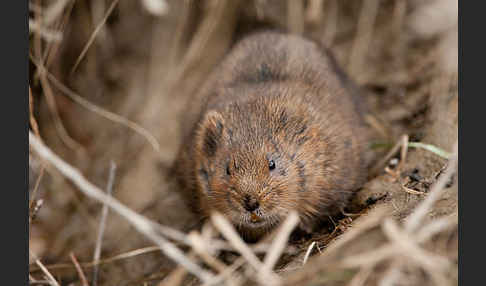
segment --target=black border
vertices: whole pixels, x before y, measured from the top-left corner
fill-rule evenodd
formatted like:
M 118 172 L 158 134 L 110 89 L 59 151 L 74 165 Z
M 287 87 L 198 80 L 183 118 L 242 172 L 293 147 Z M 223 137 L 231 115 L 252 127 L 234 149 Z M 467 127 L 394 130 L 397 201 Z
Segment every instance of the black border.
M 1 176 L 2 180 L 2 206 L 0 216 L 2 220 L 1 228 L 3 252 L 1 261 L 5 264 L 2 268 L 2 284 L 9 285 L 28 285 L 28 155 L 28 52 L 29 45 L 28 18 L 28 0 L 15 0 L 13 1 L 2 1 L 0 24 L 2 68 L 1 81 L 2 105 L 2 112 L 0 112 L 0 120 L 2 128 L 2 158 L 8 158 L 3 160 Z
M 485 105 L 481 101 L 485 96 L 485 73 L 486 45 L 484 27 L 485 14 L 479 5 L 474 6 L 469 4 L 480 2 L 470 1 L 459 1 L 459 58 L 459 128 L 458 132 L 459 142 L 459 165 L 458 169 L 459 197 L 459 281 L 460 285 L 484 285 L 484 260 L 486 236 L 484 235 L 486 202 L 484 184 L 481 179 L 485 177 L 485 171 L 482 160 L 485 146 L 483 138 L 485 127 Z M 465 124 L 466 115 L 471 119 Z M 465 134 L 469 135 L 467 140 Z

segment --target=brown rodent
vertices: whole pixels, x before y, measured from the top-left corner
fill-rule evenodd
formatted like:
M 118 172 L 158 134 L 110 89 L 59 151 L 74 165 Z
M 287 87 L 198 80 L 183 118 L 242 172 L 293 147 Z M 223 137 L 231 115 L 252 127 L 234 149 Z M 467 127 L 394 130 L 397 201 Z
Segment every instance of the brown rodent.
M 197 211 L 205 218 L 213 209 L 223 214 L 235 225 L 244 238 L 251 241 L 259 239 L 282 221 L 290 210 L 296 210 L 300 216 L 302 229 L 310 230 L 316 222 L 335 213 L 345 206 L 351 194 L 362 185 L 367 174 L 364 156 L 367 139 L 359 105 L 350 85 L 329 54 L 317 44 L 301 37 L 272 32 L 264 32 L 247 36 L 238 43 L 209 77 L 192 106 L 192 112 L 187 113 L 184 139 L 175 167 L 177 180 Z

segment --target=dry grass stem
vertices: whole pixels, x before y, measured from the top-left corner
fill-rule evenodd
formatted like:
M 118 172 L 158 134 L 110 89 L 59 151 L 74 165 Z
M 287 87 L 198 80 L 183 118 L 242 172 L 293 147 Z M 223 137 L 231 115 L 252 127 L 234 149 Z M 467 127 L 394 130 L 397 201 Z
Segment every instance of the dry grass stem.
M 42 159 L 47 161 L 53 165 L 59 172 L 69 179 L 86 195 L 96 200 L 109 206 L 110 208 L 123 217 L 129 222 L 141 233 L 145 235 L 159 246 L 164 254 L 188 269 L 193 274 L 204 282 L 212 278 L 211 274 L 190 260 L 176 247 L 164 238 L 158 235 L 152 226 L 156 223 L 149 220 L 125 206 L 112 197 L 105 194 L 97 187 L 85 179 L 78 170 L 69 165 L 56 155 L 47 147 L 41 142 L 29 131 L 29 144 Z
M 48 42 L 44 54 L 42 58 L 45 68 L 49 68 L 61 46 L 61 43 L 55 42 Z M 69 0 L 70 4 L 63 16 L 56 28 L 57 29 L 63 33 L 64 33 L 65 29 L 70 17 L 71 13 L 76 1 L 70 1 Z M 39 71 L 40 70 L 36 71 L 36 77 L 40 76 L 39 75 Z
M 230 275 L 240 267 L 246 263 L 246 259 L 242 257 L 239 257 L 232 265 L 225 268 L 219 275 L 215 276 L 213 280 L 202 285 L 204 286 L 217 285 L 221 283 L 221 282 L 225 280 L 229 280 L 231 277 Z M 235 282 L 236 278 L 235 280 L 233 276 L 233 282 Z
M 256 256 L 252 250 L 243 240 L 231 224 L 225 217 L 215 211 L 210 217 L 213 224 L 220 232 L 229 242 L 249 263 L 256 271 L 260 271 L 264 266 L 260 260 Z M 275 273 L 268 273 L 258 277 L 260 281 L 268 283 L 273 285 L 275 284 L 279 284 L 280 279 Z
M 252 250 L 243 240 L 231 224 L 225 217 L 218 213 L 211 213 L 211 219 L 212 223 L 229 242 L 249 263 L 255 270 L 259 270 L 263 266 L 261 261 L 257 257 Z
M 298 0 L 287 0 L 287 19 L 288 29 L 291 33 L 301 35 L 304 31 L 304 17 L 305 13 L 304 8 L 304 1 Z
M 401 264 L 402 264 L 399 260 L 395 260 L 389 267 L 388 269 L 383 276 L 378 285 L 379 286 L 391 286 L 396 285 L 397 280 L 400 280 L 402 277 Z
M 63 84 L 53 75 L 42 66 L 38 65 L 35 61 L 34 64 L 39 68 L 45 70 L 48 77 L 56 87 L 73 100 L 85 108 L 109 120 L 127 127 L 142 136 L 150 143 L 152 147 L 156 152 L 160 152 L 160 146 L 157 140 L 149 131 L 142 127 L 140 125 L 121 116 L 106 110 L 90 102 L 74 92 L 67 87 Z
M 211 0 L 204 3 L 211 7 L 204 18 L 192 40 L 179 66 L 175 71 L 171 79 L 172 81 L 177 82 L 193 68 L 197 65 L 200 65 L 202 60 L 208 57 L 204 53 L 213 38 L 217 36 L 221 37 L 221 34 L 230 33 L 228 29 L 232 27 L 233 24 L 224 20 L 235 19 L 237 9 L 241 2 L 240 0 L 234 0 L 230 2 L 219 0 Z
M 277 233 L 265 257 L 263 266 L 260 270 L 260 275 L 265 276 L 269 275 L 272 271 L 287 244 L 289 237 L 291 233 L 295 228 L 299 222 L 299 217 L 298 213 L 294 210 L 292 210 L 287 217 L 284 222 L 280 225 Z
M 146 10 L 152 14 L 156 16 L 161 16 L 167 14 L 169 10 L 169 6 L 166 0 L 142 0 L 142 3 Z
M 42 263 L 38 257 L 32 252 L 29 250 L 30 255 L 34 258 L 35 262 L 39 267 L 45 275 L 49 282 L 51 286 L 60 286 L 59 284 L 53 276 L 48 270 Z
M 323 17 L 323 12 L 324 0 L 310 0 L 307 8 L 306 9 L 306 20 L 311 23 L 316 24 L 320 23 L 319 22 Z
M 29 19 L 29 32 L 31 33 L 33 32 L 39 34 L 45 41 L 50 42 L 58 42 L 62 40 L 62 33 L 58 31 L 48 29 L 36 21 Z
M 349 286 L 363 286 L 368 278 L 372 273 L 373 270 L 375 266 L 375 264 L 371 264 L 373 265 L 367 265 L 363 266 L 357 274 L 351 280 L 349 284 Z
M 385 245 L 380 247 L 374 250 L 359 254 L 350 256 L 347 257 L 340 262 L 340 265 L 347 268 L 362 267 L 366 265 L 374 265 L 396 254 L 400 251 L 395 246 L 390 244 Z
M 104 204 L 102 209 L 101 216 L 95 248 L 93 258 L 93 262 L 95 263 L 99 262 L 100 257 L 101 253 L 101 248 L 108 212 L 108 205 Z M 110 163 L 109 178 L 108 176 L 107 188 L 106 192 L 108 196 L 111 196 L 115 177 L 116 167 L 115 162 L 111 161 Z M 92 280 L 93 286 L 97 286 L 98 269 L 98 265 L 95 265 L 93 269 L 93 278 Z
M 429 275 L 433 278 L 438 285 L 446 285 L 447 281 L 443 275 L 450 266 L 449 262 L 447 259 L 429 252 L 419 247 L 414 238 L 410 235 L 400 230 L 394 221 L 390 219 L 386 219 L 383 224 L 383 231 L 394 244 L 401 256 L 407 257 L 425 269 Z
M 308 258 L 309 258 L 311 253 L 313 249 L 316 244 L 316 243 L 314 240 L 309 246 L 307 249 L 303 259 L 302 265 L 305 265 L 307 262 Z
M 74 2 L 74 0 L 56 0 L 56 1 L 44 10 L 44 15 L 42 19 L 42 23 L 47 26 L 51 25 L 52 23 L 60 17 L 65 8 L 70 1 Z
M 362 77 L 364 73 L 362 71 L 368 51 L 373 35 L 374 25 L 380 2 L 379 0 L 369 0 L 365 1 L 362 1 L 362 6 L 357 25 L 357 32 L 355 40 L 350 54 L 349 65 L 349 69 L 352 76 L 360 83 L 363 79 L 359 77 Z
M 397 247 L 403 255 L 408 257 L 414 260 L 425 267 L 434 271 L 435 272 L 448 267 L 450 263 L 445 259 L 432 253 L 430 253 L 419 247 L 414 238 L 410 235 L 401 230 L 398 226 L 394 221 L 390 219 L 386 219 L 383 224 L 383 229 L 384 233 L 391 241 L 395 243 Z
M 366 122 L 367 123 L 384 138 L 390 138 L 390 132 L 384 124 L 377 119 L 379 118 L 377 118 L 371 114 L 366 114 L 365 113 L 364 118 Z
M 41 138 L 40 135 L 38 124 L 34 116 L 34 109 L 33 107 L 34 103 L 32 94 L 30 86 L 29 87 L 29 122 L 34 133 L 40 138 Z
M 188 236 L 195 252 L 197 254 L 211 267 L 221 274 L 228 268 L 226 265 L 208 253 L 209 244 L 204 239 L 199 233 L 195 232 L 191 232 Z M 229 285 L 236 285 L 232 280 L 228 280 L 225 282 Z
M 354 226 L 350 228 L 342 235 L 341 235 L 340 239 L 329 245 L 328 248 L 330 250 L 334 249 L 338 249 L 346 245 L 350 242 L 356 239 L 361 235 L 366 232 L 376 227 L 382 222 L 383 218 L 390 214 L 390 207 L 385 205 L 380 205 L 369 211 L 368 213 L 363 215 L 360 220 L 354 221 Z
M 91 35 L 88 41 L 81 52 L 71 70 L 70 73 L 72 75 L 81 61 L 98 34 L 101 29 L 104 25 L 106 21 L 113 11 L 117 4 L 118 4 L 119 0 L 113 0 L 101 22 L 99 23 Z
M 217 259 L 211 256 L 208 251 L 208 244 L 204 239 L 199 233 L 193 231 L 193 232 L 189 233 L 188 238 L 191 242 L 192 247 L 196 254 L 200 256 L 208 265 L 219 272 L 223 272 L 226 267 L 226 265 Z
M 181 285 L 181 284 L 185 277 L 187 273 L 187 271 L 184 267 L 178 266 L 173 271 L 168 274 L 166 278 L 158 283 L 157 286 L 176 286 Z
M 184 279 L 187 274 L 187 270 L 183 267 L 179 265 L 175 268 L 175 269 L 170 272 L 164 279 L 157 284 L 157 286 L 176 286 L 181 285 Z M 190 251 L 187 256 L 191 259 L 195 259 L 195 253 L 192 251 Z
M 402 140 L 401 150 L 400 155 L 400 160 L 398 164 L 395 169 L 396 169 L 397 172 L 400 173 L 402 169 L 402 167 L 406 161 L 408 151 L 409 137 L 408 135 L 403 135 Z
M 395 154 L 400 148 L 404 148 L 405 145 L 405 148 L 408 142 L 408 135 L 404 134 L 405 135 L 402 135 L 398 141 L 386 155 L 372 168 L 370 172 L 371 176 L 374 176 L 378 174 L 388 162 Z M 403 155 L 403 150 L 402 153 Z
M 72 261 L 75 266 L 79 277 L 83 286 L 89 286 L 88 282 L 85 275 L 74 254 L 74 253 L 71 252 L 70 255 L 70 257 Z
M 435 219 L 435 220 L 431 221 L 425 225 L 417 232 L 416 236 L 416 240 L 420 243 L 424 242 L 429 239 L 433 236 L 450 228 L 458 225 L 458 213 L 457 211 L 452 215 L 448 216 Z
M 39 75 L 40 81 L 45 98 L 49 109 L 53 117 L 54 125 L 63 143 L 69 148 L 73 150 L 78 150 L 85 153 L 84 147 L 80 144 L 69 135 L 62 122 L 54 96 L 54 94 L 48 81 L 46 75 L 43 63 L 39 61 L 37 64 L 34 58 L 31 54 L 30 56 L 31 59 L 37 67 L 39 71 Z M 40 55 L 41 51 L 36 52 Z
M 105 259 L 101 259 L 97 262 L 80 263 L 81 267 L 85 268 L 94 267 L 94 266 L 108 264 L 113 262 L 127 259 L 141 255 L 153 252 L 160 251 L 160 247 L 156 246 L 147 247 L 138 249 L 116 255 Z M 74 267 L 72 264 L 66 263 L 61 263 L 57 264 L 47 265 L 46 268 L 51 270 L 70 269 Z M 41 268 L 33 268 L 29 270 L 32 272 L 39 271 Z
M 337 32 L 338 26 L 337 27 L 338 22 L 338 18 L 339 12 L 338 8 L 339 1 L 331 0 L 327 0 L 327 4 L 326 19 L 325 25 L 326 27 L 323 35 L 322 40 L 327 47 L 332 47 Z
M 30 212 L 29 213 L 29 227 L 30 227 L 32 222 L 35 218 L 38 212 L 42 206 L 44 202 L 43 198 L 35 201 L 36 202 L 35 205 L 29 208 Z M 30 231 L 29 234 L 30 236 Z
M 426 195 L 427 193 L 419 191 L 417 191 L 413 189 L 407 187 L 403 185 L 401 185 L 402 188 L 405 192 L 416 195 Z
M 37 122 L 34 116 L 33 101 L 33 97 L 32 95 L 30 85 L 29 87 L 29 119 L 31 127 L 34 132 L 39 139 L 40 140 L 42 140 L 39 130 Z M 43 177 L 45 169 L 44 163 L 41 163 L 39 174 L 37 178 L 33 189 L 29 200 L 29 210 L 33 210 L 32 209 L 38 189 L 39 189 L 40 183 Z M 29 217 L 29 222 L 31 219 L 31 217 Z

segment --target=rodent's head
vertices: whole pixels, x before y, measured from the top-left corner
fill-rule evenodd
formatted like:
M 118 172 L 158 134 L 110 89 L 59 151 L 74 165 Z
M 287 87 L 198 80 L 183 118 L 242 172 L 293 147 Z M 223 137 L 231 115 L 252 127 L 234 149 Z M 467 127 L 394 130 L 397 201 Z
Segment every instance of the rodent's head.
M 257 102 L 243 106 L 236 104 L 221 112 L 212 110 L 206 113 L 196 130 L 194 160 L 196 183 L 201 194 L 203 208 L 207 211 L 216 210 L 226 215 L 241 232 L 247 235 L 266 233 L 284 219 L 289 211 L 295 209 L 305 216 L 306 212 L 315 213 L 320 197 L 313 197 L 310 190 L 314 187 L 325 188 L 327 184 L 316 177 L 325 177 L 326 169 L 318 153 L 324 152 L 325 147 L 317 127 L 308 125 L 309 113 L 305 116 L 297 110 L 288 110 L 277 103 L 265 104 Z M 306 209 L 297 209 L 302 200 L 312 200 L 316 201 L 306 205 Z

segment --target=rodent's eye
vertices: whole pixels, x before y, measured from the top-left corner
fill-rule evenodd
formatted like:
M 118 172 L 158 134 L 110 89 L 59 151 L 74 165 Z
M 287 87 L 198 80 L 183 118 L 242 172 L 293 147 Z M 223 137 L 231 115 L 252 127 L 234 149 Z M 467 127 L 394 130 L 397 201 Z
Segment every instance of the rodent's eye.
M 227 164 L 226 167 L 226 173 L 229 177 L 231 174 L 229 164 Z
M 269 170 L 274 170 L 276 167 L 274 160 L 270 160 L 269 163 Z

